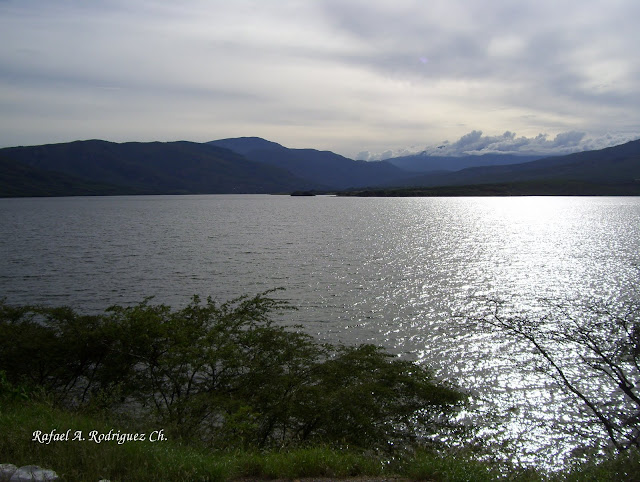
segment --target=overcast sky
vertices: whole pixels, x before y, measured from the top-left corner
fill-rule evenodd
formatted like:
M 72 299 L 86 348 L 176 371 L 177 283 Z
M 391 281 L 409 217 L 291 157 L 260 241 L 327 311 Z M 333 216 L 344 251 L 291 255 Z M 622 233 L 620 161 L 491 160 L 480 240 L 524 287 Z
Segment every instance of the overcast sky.
M 96 138 L 114 141 L 190 140 L 201 142 L 227 137 L 260 136 L 290 147 L 326 148 L 350 157 L 375 158 L 423 150 L 451 153 L 499 151 L 510 152 L 561 152 L 612 145 L 640 137 L 640 0 L 259 0 L 0 0 L 0 146 L 28 145 Z

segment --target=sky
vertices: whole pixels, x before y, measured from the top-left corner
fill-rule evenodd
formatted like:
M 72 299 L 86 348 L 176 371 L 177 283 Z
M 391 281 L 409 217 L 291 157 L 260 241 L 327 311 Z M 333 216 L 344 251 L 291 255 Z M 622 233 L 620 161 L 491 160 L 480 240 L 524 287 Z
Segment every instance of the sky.
M 116 142 L 186 140 L 200 142 L 230 137 L 259 136 L 289 147 L 331 150 L 348 157 L 372 160 L 423 151 L 452 155 L 498 152 L 521 153 L 564 153 L 615 145 L 640 137 L 640 2 L 636 0 L 285 0 L 0 0 L 0 146 L 33 145 L 85 139 L 103 139 Z

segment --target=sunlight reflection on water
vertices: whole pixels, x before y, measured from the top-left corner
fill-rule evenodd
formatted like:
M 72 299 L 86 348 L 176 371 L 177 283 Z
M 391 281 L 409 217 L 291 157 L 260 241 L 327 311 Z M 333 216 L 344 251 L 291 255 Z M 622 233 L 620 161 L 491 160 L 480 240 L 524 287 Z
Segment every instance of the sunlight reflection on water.
M 383 344 L 394 353 L 430 364 L 440 374 L 471 390 L 488 432 L 518 440 L 516 453 L 521 460 L 554 463 L 580 442 L 566 433 L 571 426 L 563 417 L 574 414 L 575 408 L 537 369 L 530 347 L 504 338 L 500 333 L 474 327 L 465 321 L 485 309 L 487 297 L 502 300 L 514 311 L 543 314 L 545 299 L 565 302 L 595 300 L 613 301 L 634 295 L 640 252 L 640 199 L 634 198 L 515 197 L 511 198 L 292 198 L 285 196 L 143 196 L 137 197 L 0 200 L 0 221 L 6 232 L 0 240 L 0 294 L 15 303 L 35 302 L 74 305 L 98 311 L 113 303 L 135 303 L 153 294 L 157 301 L 183 306 L 194 293 L 222 300 L 284 286 L 284 296 L 301 309 L 283 320 L 303 324 L 305 330 L 331 342 Z
M 580 442 L 573 427 L 568 427 L 565 418 L 571 412 L 574 422 L 578 414 L 571 401 L 541 373 L 535 371 L 535 359 L 529 346 L 502 338 L 500 333 L 472 332 L 462 318 L 474 315 L 482 308 L 474 298 L 487 297 L 506 301 L 513 311 L 535 317 L 546 304 L 540 300 L 612 300 L 633 285 L 638 252 L 637 211 L 631 221 L 615 211 L 616 199 L 598 213 L 586 210 L 576 198 L 516 198 L 507 200 L 492 198 L 460 201 L 450 229 L 432 233 L 433 245 L 417 234 L 416 226 L 423 226 L 421 210 L 413 209 L 409 215 L 414 217 L 411 230 L 404 236 L 437 252 L 435 261 L 421 249 L 413 249 L 410 265 L 418 270 L 410 280 L 428 278 L 425 267 L 439 271 L 434 283 L 445 283 L 454 296 L 445 296 L 446 302 L 436 296 L 443 292 L 431 284 L 423 284 L 423 297 L 408 296 L 404 302 L 432 321 L 421 326 L 407 326 L 407 317 L 401 316 L 407 331 L 430 329 L 436 333 L 423 338 L 428 348 L 420 352 L 422 359 L 439 368 L 439 372 L 477 393 L 479 410 L 488 412 L 486 416 L 507 417 L 493 435 L 503 430 L 508 437 L 519 439 L 519 459 L 523 462 L 546 460 L 549 467 L 556 467 L 568 451 Z M 416 287 L 407 283 L 395 289 L 397 293 L 415 293 Z M 406 336 L 394 340 L 396 348 L 409 346 Z M 463 316 L 456 321 L 450 317 L 455 312 Z M 391 338 L 395 333 L 388 331 L 383 334 Z

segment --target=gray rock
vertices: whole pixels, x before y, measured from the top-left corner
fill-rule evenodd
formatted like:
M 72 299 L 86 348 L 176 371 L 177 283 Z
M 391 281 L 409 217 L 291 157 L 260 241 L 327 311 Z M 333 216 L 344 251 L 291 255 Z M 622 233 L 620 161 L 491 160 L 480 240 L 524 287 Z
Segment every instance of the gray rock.
M 11 479 L 12 475 L 16 472 L 18 468 L 16 465 L 12 464 L 2 463 L 4 464 L 0 464 L 0 482 L 7 482 Z
M 54 481 L 59 481 L 60 479 L 55 471 L 48 469 L 42 469 L 41 467 L 34 465 L 29 465 L 18 468 L 8 481 L 11 482 Z

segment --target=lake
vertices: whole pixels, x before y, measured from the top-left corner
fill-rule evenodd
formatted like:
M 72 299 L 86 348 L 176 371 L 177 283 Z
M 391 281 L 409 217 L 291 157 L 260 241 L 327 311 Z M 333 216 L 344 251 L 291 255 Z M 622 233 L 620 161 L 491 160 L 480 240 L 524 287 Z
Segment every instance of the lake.
M 532 350 L 489 330 L 476 327 L 465 320 L 486 308 L 486 298 L 501 300 L 514 312 L 541 313 L 550 302 L 565 302 L 579 310 L 582 303 L 592 301 L 618 302 L 636 295 L 640 249 L 640 197 L 394 198 L 297 197 L 258 195 L 202 195 L 0 199 L 0 296 L 10 303 L 68 304 L 85 311 L 98 311 L 114 304 L 133 304 L 153 295 L 155 301 L 183 307 L 195 293 L 222 301 L 279 287 L 286 289 L 273 295 L 290 301 L 300 310 L 283 315 L 282 322 L 301 324 L 304 330 L 329 342 L 382 344 L 395 354 L 433 366 L 439 376 L 450 379 L 471 391 L 488 434 L 519 438 L 519 455 L 524 462 L 542 457 L 552 463 L 580 442 L 568 435 L 562 421 L 573 413 L 565 398 L 536 371 Z

